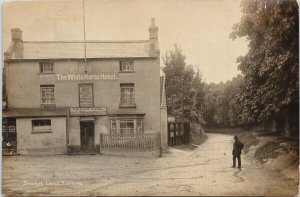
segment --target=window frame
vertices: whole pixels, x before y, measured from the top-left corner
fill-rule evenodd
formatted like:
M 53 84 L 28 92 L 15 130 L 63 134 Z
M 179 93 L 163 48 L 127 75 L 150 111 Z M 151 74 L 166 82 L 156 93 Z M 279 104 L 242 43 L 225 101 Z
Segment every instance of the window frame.
M 44 108 L 48 108 L 55 107 L 55 85 L 40 85 L 40 97 L 41 107 Z M 43 97 L 43 89 L 46 88 L 53 88 L 53 97 Z M 43 99 L 49 99 L 53 100 L 53 102 L 47 103 L 43 102 Z
M 130 136 L 144 134 L 144 129 L 143 118 L 135 118 L 125 117 L 123 118 L 116 118 L 110 119 L 111 123 L 110 134 L 113 135 L 127 136 L 128 135 Z M 123 121 L 132 122 L 133 124 L 133 132 L 129 133 L 121 133 L 121 122 L 125 122 Z M 138 131 L 138 120 L 141 124 L 141 126 Z M 113 127 L 113 124 L 115 124 L 115 127 Z
M 44 118 L 42 119 L 32 119 L 31 122 L 31 126 L 32 128 L 31 133 L 35 134 L 38 133 L 52 133 L 52 120 L 48 118 Z M 35 123 L 39 122 L 39 126 L 33 124 L 37 124 Z M 44 125 L 41 124 L 43 123 Z M 48 123 L 50 124 L 45 124 Z
M 119 72 L 124 73 L 130 73 L 134 72 L 134 61 L 132 60 L 123 60 L 119 61 Z M 124 68 L 126 69 L 123 69 Z
M 135 98 L 135 90 L 134 83 L 121 83 L 120 86 L 120 108 L 127 108 L 136 107 Z M 123 89 L 129 89 L 128 93 L 124 94 L 123 92 Z M 123 101 L 125 98 L 125 100 L 128 99 L 129 101 L 129 105 L 128 103 Z M 131 96 L 127 97 L 122 97 L 127 94 Z M 132 94 L 130 90 L 130 89 L 132 89 Z
M 46 74 L 49 74 L 54 73 L 54 63 L 52 62 L 41 62 L 39 63 L 40 73 Z M 50 68 L 53 68 L 49 70 L 51 71 L 47 70 L 49 71 L 45 71 L 44 67 L 46 66 L 50 66 Z M 49 65 L 46 65 L 47 64 Z
M 132 119 L 122 119 L 120 120 L 119 121 L 119 132 L 122 137 L 123 133 L 125 135 L 134 135 L 135 133 L 136 125 L 134 120 Z M 124 127 L 121 127 L 122 124 L 127 126 Z M 133 126 L 134 127 L 130 127 L 129 124 L 132 124 Z M 124 131 L 125 129 L 125 133 Z M 131 132 L 128 132 L 129 131 Z
M 86 108 L 90 107 L 94 107 L 94 90 L 93 83 L 79 83 L 78 86 L 78 95 L 79 107 L 86 107 Z M 81 86 L 91 86 L 91 90 L 92 92 L 91 94 L 92 98 L 92 102 L 90 106 L 84 106 L 81 104 L 81 100 L 80 98 L 81 94 L 80 89 Z

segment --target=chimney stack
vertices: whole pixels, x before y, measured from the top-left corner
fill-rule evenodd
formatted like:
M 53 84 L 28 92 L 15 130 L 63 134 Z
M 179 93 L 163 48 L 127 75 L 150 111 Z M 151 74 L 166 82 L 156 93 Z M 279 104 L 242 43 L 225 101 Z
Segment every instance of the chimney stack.
M 158 28 L 155 24 L 155 18 L 151 18 L 151 25 L 148 30 L 149 30 L 149 39 L 151 43 L 151 45 L 150 52 L 151 56 L 159 56 L 160 52 L 159 50 L 158 35 Z
M 152 39 L 157 39 L 158 37 L 158 28 L 155 24 L 155 18 L 151 18 L 151 25 L 148 30 L 149 30 L 149 38 Z
M 12 42 L 12 52 L 15 57 L 18 58 L 22 59 L 23 57 L 23 43 L 22 34 L 22 30 L 18 28 L 13 28 L 12 30 L 11 28 Z
M 16 42 L 20 42 L 18 41 L 22 42 L 23 41 L 22 36 L 22 30 L 18 28 L 13 28 L 12 30 L 11 28 L 12 41 Z

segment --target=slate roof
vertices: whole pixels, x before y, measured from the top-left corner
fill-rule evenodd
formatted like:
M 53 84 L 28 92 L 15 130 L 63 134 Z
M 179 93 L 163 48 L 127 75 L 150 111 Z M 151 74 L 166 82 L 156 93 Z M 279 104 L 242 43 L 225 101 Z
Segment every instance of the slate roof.
M 49 117 L 58 116 L 56 117 L 62 116 L 66 116 L 67 114 L 67 109 L 63 108 L 44 109 L 36 108 L 19 108 L 17 109 L 3 109 L 3 117 L 7 118 L 8 117 Z
M 9 59 L 13 60 L 16 59 L 69 59 L 84 58 L 84 42 L 80 41 L 23 41 L 21 45 L 17 45 L 10 50 Z M 137 41 L 86 41 L 86 58 L 111 58 L 150 57 L 150 47 L 151 45 L 149 40 L 141 40 Z

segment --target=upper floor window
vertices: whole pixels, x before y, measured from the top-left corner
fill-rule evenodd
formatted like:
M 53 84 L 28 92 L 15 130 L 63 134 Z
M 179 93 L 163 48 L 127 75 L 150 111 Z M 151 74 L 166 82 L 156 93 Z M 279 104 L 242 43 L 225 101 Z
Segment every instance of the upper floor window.
M 134 70 L 134 62 L 132 61 L 120 61 L 120 72 L 133 72 Z
M 40 62 L 40 72 L 43 73 L 53 73 L 54 71 L 54 66 L 52 62 Z
M 132 83 L 128 84 L 122 84 L 120 85 L 121 91 L 120 107 L 135 107 L 134 90 L 134 84 L 130 84 Z
M 92 107 L 94 106 L 93 101 L 93 84 L 79 84 L 79 106 L 82 107 Z
M 55 100 L 54 89 L 54 85 L 42 85 L 40 86 L 41 94 L 41 107 L 54 107 L 55 105 Z
M 49 119 L 40 119 L 36 120 L 32 120 L 32 132 L 51 132 L 51 120 Z

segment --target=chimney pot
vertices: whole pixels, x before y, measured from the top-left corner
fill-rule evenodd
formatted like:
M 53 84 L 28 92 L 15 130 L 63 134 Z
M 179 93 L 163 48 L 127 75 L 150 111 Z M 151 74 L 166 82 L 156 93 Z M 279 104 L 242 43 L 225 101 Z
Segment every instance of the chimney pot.
M 11 28 L 12 41 L 21 41 L 22 42 L 23 41 L 22 36 L 22 30 L 19 28 L 13 28 L 12 30 Z
M 151 18 L 151 26 L 155 26 L 155 18 Z

